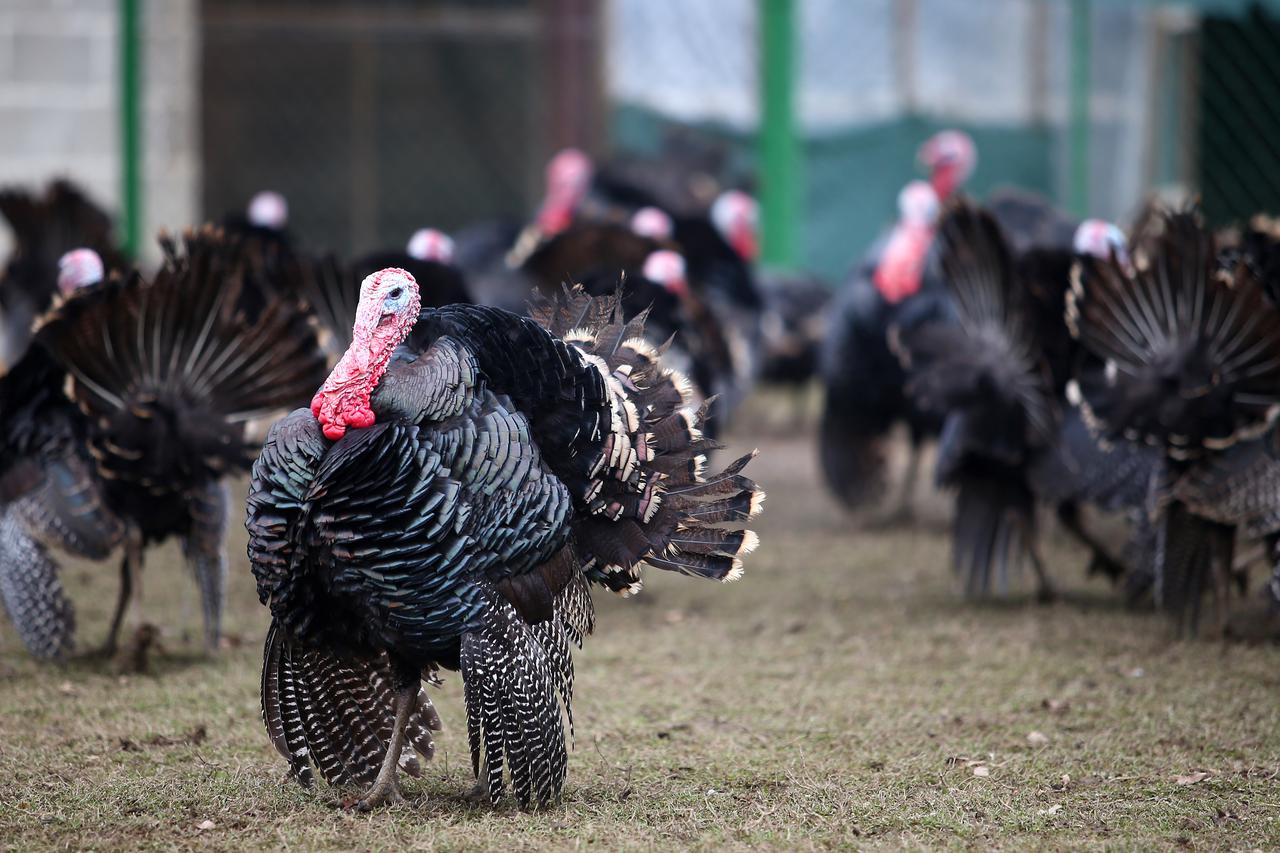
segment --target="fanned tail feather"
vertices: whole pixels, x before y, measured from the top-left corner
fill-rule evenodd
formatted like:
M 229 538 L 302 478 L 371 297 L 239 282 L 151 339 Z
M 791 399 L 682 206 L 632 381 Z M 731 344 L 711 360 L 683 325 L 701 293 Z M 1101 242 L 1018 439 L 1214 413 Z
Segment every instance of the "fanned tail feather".
M 757 538 L 751 532 L 723 527 L 747 521 L 761 510 L 765 494 L 741 472 L 755 453 L 739 458 L 718 474 L 706 475 L 706 454 L 719 446 L 705 437 L 702 429 L 711 401 L 696 402 L 688 378 L 661 365 L 662 349 L 643 340 L 644 314 L 624 322 L 619 294 L 592 298 L 576 287 L 532 306 L 531 314 L 538 323 L 575 346 L 589 363 L 595 364 L 605 381 L 611 426 L 584 497 L 586 510 L 575 523 L 575 542 L 588 578 L 617 591 L 634 592 L 641 586 L 640 564 L 717 580 L 733 580 L 742 573 L 742 558 L 754 548 Z
M 306 314 L 292 301 L 273 298 L 251 323 L 239 306 L 245 285 L 243 263 L 232 242 L 209 228 L 185 235 L 185 256 L 169 244 L 166 263 L 150 283 L 136 275 L 78 293 L 54 306 L 39 322 L 37 336 L 56 355 L 73 379 L 72 393 L 79 406 L 113 436 L 94 450 L 101 466 L 112 476 L 157 487 L 176 478 L 216 476 L 246 466 L 255 451 L 244 442 L 244 422 L 306 401 L 324 377 L 324 363 Z
M 1160 229 L 1142 241 L 1131 270 L 1119 260 L 1082 259 L 1075 267 L 1065 315 L 1072 334 L 1090 354 L 1070 392 L 1093 427 L 1110 434 L 1163 447 L 1173 458 L 1186 459 L 1262 434 L 1273 421 L 1280 401 L 1280 313 L 1268 298 L 1246 262 L 1221 270 L 1215 239 L 1195 211 L 1161 214 L 1155 223 Z
M 1193 513 L 1179 501 L 1172 501 L 1162 509 L 1157 525 L 1155 569 L 1155 593 L 1157 604 L 1172 616 L 1179 631 L 1196 631 L 1203 597 L 1212 582 L 1215 558 L 1225 554 L 1229 555 L 1234 532 L 1232 528 L 1208 520 Z
M 385 656 L 371 661 L 343 661 L 324 651 L 296 648 L 273 623 L 266 639 L 261 690 L 263 718 L 274 747 L 289 762 L 291 775 L 306 788 L 314 783 L 314 768 L 331 785 L 371 785 L 376 778 L 394 727 L 394 701 L 390 686 L 390 665 Z M 417 707 L 406 726 L 407 743 L 413 748 L 403 753 L 399 765 L 413 776 L 421 775 L 421 765 L 417 756 L 429 761 L 435 751 L 432 732 L 441 730 L 440 719 L 424 689 L 419 691 Z

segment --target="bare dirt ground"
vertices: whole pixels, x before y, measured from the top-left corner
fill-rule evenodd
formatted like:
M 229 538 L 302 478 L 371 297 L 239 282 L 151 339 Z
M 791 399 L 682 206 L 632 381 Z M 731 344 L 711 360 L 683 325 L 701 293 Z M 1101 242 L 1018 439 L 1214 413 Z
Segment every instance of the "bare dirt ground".
M 435 762 L 406 788 L 407 804 L 365 816 L 342 810 L 340 790 L 302 790 L 290 782 L 258 719 L 258 680 L 265 611 L 256 601 L 239 524 L 233 524 L 228 648 L 212 660 L 197 652 L 199 609 L 175 547 L 152 552 L 146 574 L 145 613 L 162 632 L 147 675 L 116 675 L 100 661 L 80 657 L 61 667 L 38 665 L 26 657 L 9 625 L 0 626 L 0 846 L 11 848 L 282 848 L 385 849 L 439 845 L 442 849 L 838 847 L 1121 848 L 1273 849 L 1280 845 L 1280 646 L 1173 640 L 1159 615 L 1128 611 L 1105 581 L 1083 578 L 1084 553 L 1051 534 L 1047 556 L 1062 597 L 1044 607 L 1026 591 L 980 606 L 959 601 L 947 569 L 946 498 L 925 499 L 922 522 L 910 528 L 861 528 L 831 503 L 820 486 L 807 429 L 765 432 L 747 416 L 733 445 L 762 447 L 753 472 L 769 492 L 759 548 L 743 580 L 727 587 L 650 573 L 646 592 L 629 601 L 599 595 L 598 629 L 577 661 L 576 739 L 564 801 L 537 814 L 473 806 L 462 799 L 471 782 L 459 678 L 452 673 L 434 696 L 446 724 Z M 75 564 L 65 574 L 79 610 L 81 646 L 99 642 L 116 588 L 115 565 Z

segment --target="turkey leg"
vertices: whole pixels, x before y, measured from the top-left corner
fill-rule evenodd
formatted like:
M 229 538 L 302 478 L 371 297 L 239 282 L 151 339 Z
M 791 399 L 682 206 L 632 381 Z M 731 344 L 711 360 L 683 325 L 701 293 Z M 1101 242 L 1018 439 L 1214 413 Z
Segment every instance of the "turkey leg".
M 375 783 L 357 803 L 357 809 L 365 813 L 378 807 L 404 801 L 397 780 L 399 759 L 406 741 L 405 728 L 410 717 L 416 708 L 418 694 L 420 687 L 420 676 L 416 672 L 410 681 L 396 688 L 395 696 L 395 715 L 394 730 Z
M 118 649 L 119 634 L 127 614 L 133 611 L 132 615 L 136 621 L 136 604 L 141 592 L 141 576 L 143 548 L 141 534 L 135 527 L 130 527 L 126 534 L 124 550 L 121 566 L 121 579 L 120 588 L 108 635 L 99 653 L 107 657 L 113 657 Z

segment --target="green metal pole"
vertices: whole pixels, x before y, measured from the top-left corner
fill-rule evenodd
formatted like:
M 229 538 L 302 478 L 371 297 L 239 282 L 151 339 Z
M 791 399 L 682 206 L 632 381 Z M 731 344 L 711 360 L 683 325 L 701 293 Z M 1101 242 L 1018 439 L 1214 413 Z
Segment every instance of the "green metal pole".
M 793 0 L 760 0 L 762 109 L 760 141 L 760 160 L 763 261 L 769 265 L 785 267 L 795 265 L 799 255 L 797 226 L 801 215 L 801 157 L 793 104 L 796 50 Z
M 1090 120 L 1089 110 L 1091 47 L 1091 0 L 1071 0 L 1070 13 L 1071 53 L 1069 141 L 1069 208 L 1076 215 L 1083 218 L 1089 215 L 1089 142 Z
M 120 91 L 121 167 L 124 244 L 129 255 L 136 258 L 141 248 L 143 219 L 141 177 L 141 95 L 140 90 L 141 68 L 140 43 L 141 39 L 140 0 L 120 0 L 119 8 L 120 26 Z

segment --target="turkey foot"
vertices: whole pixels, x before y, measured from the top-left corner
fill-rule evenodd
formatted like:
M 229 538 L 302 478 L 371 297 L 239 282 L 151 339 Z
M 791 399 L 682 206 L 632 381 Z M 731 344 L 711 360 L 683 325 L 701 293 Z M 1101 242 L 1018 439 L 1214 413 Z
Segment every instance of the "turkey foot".
M 388 780 L 383 780 L 381 772 L 378 781 L 355 803 L 355 807 L 362 812 L 369 812 L 378 807 L 399 805 L 405 801 L 397 779 L 394 775 Z
M 394 731 L 377 778 L 373 786 L 355 805 L 360 812 L 369 812 L 378 807 L 403 802 L 397 779 L 399 759 L 406 740 L 405 729 L 409 718 L 415 709 L 420 685 L 417 672 L 410 681 L 397 689 L 395 700 L 395 714 Z
M 481 766 L 479 775 L 475 784 L 469 792 L 463 796 L 467 802 L 478 805 L 488 804 L 490 801 L 490 794 L 488 784 L 488 765 L 486 759 Z

